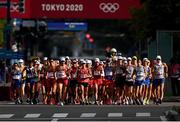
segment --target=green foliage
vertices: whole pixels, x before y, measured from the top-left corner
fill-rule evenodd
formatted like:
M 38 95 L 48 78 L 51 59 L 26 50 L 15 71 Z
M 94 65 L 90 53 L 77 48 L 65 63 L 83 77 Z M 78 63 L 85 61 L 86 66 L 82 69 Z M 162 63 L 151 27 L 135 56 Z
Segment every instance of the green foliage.
M 131 9 L 132 19 L 130 22 L 131 26 L 131 28 L 136 34 L 136 38 L 141 40 L 146 38 L 149 37 L 153 37 L 155 36 L 156 30 L 176 30 L 180 29 L 180 13 L 179 15 L 180 7 L 180 1 L 178 0 L 142 0 L 142 7 L 139 9 Z

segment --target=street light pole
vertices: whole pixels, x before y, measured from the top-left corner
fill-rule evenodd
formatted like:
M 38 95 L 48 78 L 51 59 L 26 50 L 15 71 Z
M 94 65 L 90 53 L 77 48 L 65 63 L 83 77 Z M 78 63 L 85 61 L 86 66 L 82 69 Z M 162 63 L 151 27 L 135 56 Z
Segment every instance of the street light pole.
M 10 48 L 10 42 L 11 38 L 10 40 L 11 34 L 11 30 L 10 26 L 11 22 L 11 13 L 10 12 L 11 0 L 7 0 L 7 10 L 6 14 L 7 12 L 6 18 L 7 24 L 6 25 L 7 29 L 6 36 L 6 47 L 8 51 Z

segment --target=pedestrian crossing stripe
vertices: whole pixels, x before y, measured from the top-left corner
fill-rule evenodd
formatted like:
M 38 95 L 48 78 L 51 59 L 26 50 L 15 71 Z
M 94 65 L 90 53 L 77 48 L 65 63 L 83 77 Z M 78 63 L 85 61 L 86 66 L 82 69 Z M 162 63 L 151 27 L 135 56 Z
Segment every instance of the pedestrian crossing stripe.
M 96 113 L 82 113 L 80 117 L 95 117 Z
M 14 114 L 0 114 L 0 118 L 2 119 L 3 118 L 10 118 L 14 116 Z
M 68 116 L 68 113 L 54 113 L 52 117 L 55 118 L 64 118 Z
M 108 117 L 122 117 L 123 115 L 123 113 L 108 113 Z
M 31 114 L 27 114 L 23 117 L 26 118 L 37 118 L 42 114 L 38 113 L 34 114 L 35 113 Z
M 136 113 L 136 117 L 150 117 L 151 115 L 151 113 Z

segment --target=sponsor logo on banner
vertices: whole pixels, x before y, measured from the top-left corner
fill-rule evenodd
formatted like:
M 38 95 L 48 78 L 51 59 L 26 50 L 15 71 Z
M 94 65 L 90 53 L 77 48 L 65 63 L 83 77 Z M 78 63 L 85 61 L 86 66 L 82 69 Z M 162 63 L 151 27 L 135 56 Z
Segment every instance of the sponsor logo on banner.
M 119 4 L 117 3 L 100 3 L 99 8 L 105 13 L 115 13 L 119 8 Z
M 18 10 L 19 7 L 18 2 L 12 2 L 10 8 L 10 12 L 19 12 L 19 8 Z

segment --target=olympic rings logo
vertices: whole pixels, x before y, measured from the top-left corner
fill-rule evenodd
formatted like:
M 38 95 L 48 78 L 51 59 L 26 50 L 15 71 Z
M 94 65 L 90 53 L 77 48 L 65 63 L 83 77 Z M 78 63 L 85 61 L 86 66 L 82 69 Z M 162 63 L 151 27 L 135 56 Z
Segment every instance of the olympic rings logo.
M 112 13 L 115 13 L 119 8 L 119 4 L 117 3 L 101 3 L 99 6 L 100 9 L 105 13 L 110 13 L 108 12 Z

